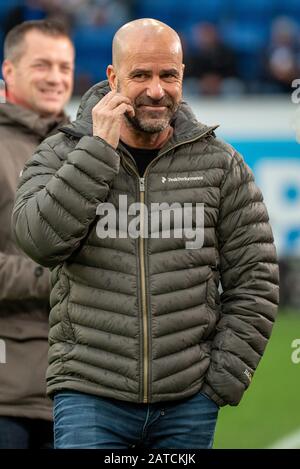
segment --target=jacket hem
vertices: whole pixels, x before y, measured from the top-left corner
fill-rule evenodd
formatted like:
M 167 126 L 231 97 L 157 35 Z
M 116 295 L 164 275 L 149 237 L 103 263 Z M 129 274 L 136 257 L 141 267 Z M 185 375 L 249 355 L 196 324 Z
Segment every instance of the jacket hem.
M 135 403 L 145 403 L 140 398 L 138 387 L 136 393 L 132 392 L 124 391 L 102 387 L 98 385 L 79 380 L 66 378 L 61 380 L 61 382 L 57 382 L 52 384 L 48 383 L 47 390 L 47 394 L 52 400 L 55 394 L 67 390 L 97 396 L 95 397 L 100 397 Z M 169 393 L 152 394 L 148 404 L 171 401 L 177 401 L 189 398 L 203 390 L 201 383 L 196 385 L 180 392 L 173 393 L 169 392 Z

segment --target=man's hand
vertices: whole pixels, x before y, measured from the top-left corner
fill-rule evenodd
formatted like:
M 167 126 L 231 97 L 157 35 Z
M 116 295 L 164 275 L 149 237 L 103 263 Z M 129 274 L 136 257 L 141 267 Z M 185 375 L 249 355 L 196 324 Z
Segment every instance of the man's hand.
M 118 146 L 123 115 L 127 112 L 132 116 L 134 116 L 134 110 L 129 98 L 123 96 L 115 91 L 111 91 L 95 105 L 92 111 L 93 129 L 93 136 L 98 136 L 115 148 Z

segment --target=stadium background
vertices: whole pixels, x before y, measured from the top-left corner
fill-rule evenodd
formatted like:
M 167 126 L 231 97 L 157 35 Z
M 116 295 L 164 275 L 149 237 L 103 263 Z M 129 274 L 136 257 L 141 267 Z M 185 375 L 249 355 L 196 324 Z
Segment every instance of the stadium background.
M 164 21 L 179 32 L 183 40 L 186 63 L 185 99 L 191 102 L 198 119 L 207 124 L 219 124 L 218 136 L 225 139 L 238 149 L 254 172 L 265 197 L 273 227 L 281 268 L 281 304 L 277 322 L 265 355 L 255 375 L 250 390 L 237 408 L 227 407 L 221 410 L 216 433 L 215 448 L 266 448 L 273 447 L 300 448 L 300 422 L 299 401 L 300 373 L 300 146 L 296 139 L 296 128 L 300 126 L 299 102 L 300 90 L 300 0 L 188 0 L 184 2 L 177 0 L 67 0 L 63 2 L 56 0 L 0 0 L 0 61 L 2 61 L 3 37 L 12 26 L 23 20 L 57 17 L 70 27 L 77 51 L 75 96 L 68 107 L 69 114 L 74 118 L 81 94 L 91 85 L 104 78 L 106 65 L 111 62 L 111 41 L 114 33 L 122 23 L 136 18 L 151 17 Z M 297 351 L 295 339 L 299 339 Z

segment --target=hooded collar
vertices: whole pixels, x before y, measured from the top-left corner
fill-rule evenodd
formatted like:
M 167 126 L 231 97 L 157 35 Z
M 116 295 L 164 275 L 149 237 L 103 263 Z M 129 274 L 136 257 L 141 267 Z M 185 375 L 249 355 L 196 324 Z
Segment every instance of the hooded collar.
M 44 138 L 60 125 L 68 124 L 68 119 L 64 112 L 59 116 L 55 117 L 42 117 L 33 111 L 17 105 L 8 102 L 0 105 L 0 126 L 13 126 L 21 128 L 26 132 L 32 133 L 42 138 Z
M 110 90 L 107 79 L 95 85 L 91 88 L 83 95 L 77 114 L 76 120 L 68 126 L 60 129 L 64 132 L 79 137 L 86 135 L 92 135 L 92 109 Z M 177 145 L 184 141 L 194 140 L 210 133 L 211 135 L 218 126 L 207 126 L 197 121 L 196 117 L 187 103 L 182 102 L 179 107 L 171 123 L 174 128 L 173 135 L 167 145 L 167 147 Z

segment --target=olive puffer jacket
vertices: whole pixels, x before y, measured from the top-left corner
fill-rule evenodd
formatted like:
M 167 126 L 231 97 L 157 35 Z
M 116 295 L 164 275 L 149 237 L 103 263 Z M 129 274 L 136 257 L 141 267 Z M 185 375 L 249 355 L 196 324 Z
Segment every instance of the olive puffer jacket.
M 13 219 L 16 237 L 21 248 L 36 261 L 52 269 L 49 365 L 47 379 L 49 394 L 68 389 L 135 402 L 155 402 L 185 398 L 201 390 L 219 405 L 238 403 L 249 384 L 270 336 L 278 301 L 278 273 L 272 233 L 260 190 L 256 187 L 252 174 L 240 155 L 231 147 L 215 138 L 214 129 L 199 124 L 186 104 L 181 105 L 172 123 L 174 130 L 173 136 L 150 164 L 141 179 L 133 159 L 120 141 L 117 151 L 100 138 L 92 136 L 91 108 L 108 92 L 107 82 L 103 82 L 90 89 L 83 98 L 76 121 L 56 135 L 45 140 L 25 168 L 19 186 Z M 192 203 L 194 218 L 196 203 L 204 204 L 204 238 L 202 247 L 187 249 L 187 235 L 164 237 L 162 222 L 156 226 L 155 236 L 134 238 L 120 231 L 120 236 L 99 236 L 99 225 L 104 216 L 104 201 L 116 207 L 116 219 L 126 216 L 120 206 L 120 195 L 127 196 L 127 205 L 142 201 L 148 209 L 149 226 L 152 204 L 165 203 L 162 216 L 171 203 Z M 134 220 L 133 211 L 127 210 L 128 223 Z M 174 219 L 170 217 L 174 235 Z M 219 296 L 219 280 L 223 291 Z

